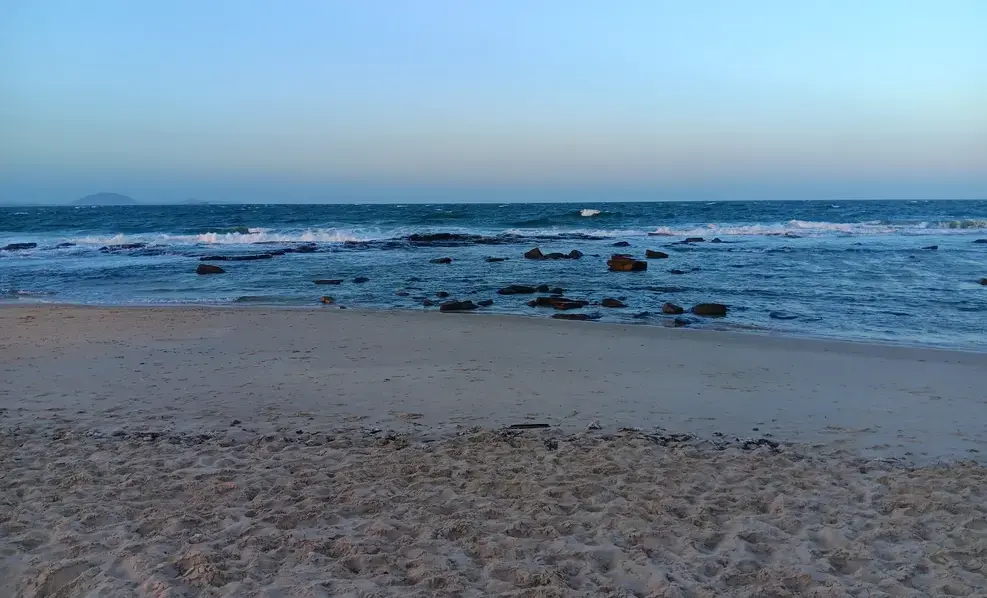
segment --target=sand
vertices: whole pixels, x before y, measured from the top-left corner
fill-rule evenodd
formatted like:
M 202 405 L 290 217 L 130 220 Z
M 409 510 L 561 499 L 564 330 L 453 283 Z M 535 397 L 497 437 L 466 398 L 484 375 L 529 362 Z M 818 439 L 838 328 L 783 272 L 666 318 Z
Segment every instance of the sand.
M 56 306 L 0 308 L 0 596 L 483 596 L 878 596 L 985 595 L 987 584 L 987 428 L 987 355 L 971 353 L 512 317 L 319 310 L 217 309 L 106 309 Z M 504 430 L 517 423 L 549 423 L 546 430 Z

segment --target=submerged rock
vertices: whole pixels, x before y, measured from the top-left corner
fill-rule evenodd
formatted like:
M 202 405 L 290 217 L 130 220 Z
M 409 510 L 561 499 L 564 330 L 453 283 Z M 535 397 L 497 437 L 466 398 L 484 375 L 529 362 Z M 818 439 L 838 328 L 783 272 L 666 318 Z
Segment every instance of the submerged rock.
M 604 298 L 601 302 L 601 306 L 609 308 L 622 308 L 627 307 L 625 303 L 615 298 Z
M 341 279 L 318 279 L 313 281 L 315 285 L 339 285 L 344 281 Z
M 581 251 L 574 249 L 567 254 L 567 259 L 579 259 L 584 255 Z
M 360 284 L 365 283 L 369 281 L 369 278 L 361 276 L 357 277 L 355 277 L 352 281 L 353 283 Z
M 481 307 L 488 307 L 494 304 L 493 300 L 489 299 L 485 299 L 477 302 L 477 305 Z
M 782 320 L 792 320 L 797 319 L 798 316 L 778 311 L 769 311 L 769 317 L 773 319 Z
M 474 310 L 479 307 L 471 301 L 451 301 L 440 304 L 440 311 L 445 312 L 465 311 Z
M 684 313 L 684 308 L 671 302 L 667 302 L 662 305 L 662 313 L 670 315 L 678 315 Z
M 983 238 L 981 239 L 977 239 L 972 242 L 975 244 L 987 244 L 987 238 Z
M 448 257 L 441 257 L 443 258 L 438 258 L 430 260 L 430 263 L 435 264 L 449 264 L 453 262 L 452 258 Z
M 979 280 L 979 284 L 987 286 L 987 278 L 983 278 Z
M 439 298 L 446 298 L 450 296 L 450 292 L 440 291 L 435 293 L 435 296 Z
M 626 241 L 619 241 L 612 244 L 613 247 L 629 247 L 630 243 Z
M 594 319 L 593 317 L 587 314 L 567 314 L 562 313 L 558 314 L 552 314 L 552 319 L 566 320 L 581 321 L 586 321 Z
M 921 248 L 924 250 L 938 250 L 938 245 L 932 245 Z
M 145 247 L 148 245 L 145 243 L 129 243 L 125 244 L 117 244 L 104 246 L 99 249 L 99 251 L 104 252 L 110 252 L 124 250 L 140 249 Z
M 203 256 L 198 259 L 201 261 L 249 261 L 271 259 L 275 253 L 271 253 L 227 256 L 217 255 Z
M 722 317 L 727 315 L 728 310 L 728 306 L 716 303 L 701 303 L 694 306 L 691 310 L 695 315 L 713 317 Z
M 723 243 L 723 242 L 720 238 L 716 237 L 711 240 L 710 243 L 718 244 L 719 243 Z
M 491 263 L 506 261 L 510 258 L 502 257 L 493 257 L 489 256 L 485 258 L 486 262 Z
M 421 304 L 425 307 L 429 307 L 434 306 L 434 302 L 428 299 L 424 299 Z
M 36 248 L 38 243 L 32 242 L 24 242 L 22 243 L 11 243 L 2 248 L 3 250 L 10 251 L 16 251 Z
M 648 259 L 664 259 L 669 257 L 669 254 L 665 253 L 665 252 L 647 249 L 645 252 L 645 257 Z
M 704 242 L 706 240 L 702 237 L 688 237 L 682 241 L 682 243 L 687 244 Z
M 534 287 L 523 285 L 513 284 L 497 291 L 498 294 L 503 295 L 528 294 L 532 294 L 536 292 L 536 288 Z
M 686 274 L 686 272 L 682 270 L 678 269 L 672 269 L 668 272 L 674 275 L 679 275 Z
M 226 272 L 224 269 L 218 266 L 207 264 L 199 264 L 196 270 L 196 274 L 202 275 L 215 274 L 221 274 Z
M 621 254 L 614 254 L 607 262 L 609 270 L 615 272 L 624 272 L 643 271 L 647 269 L 647 262 L 635 259 L 630 256 Z

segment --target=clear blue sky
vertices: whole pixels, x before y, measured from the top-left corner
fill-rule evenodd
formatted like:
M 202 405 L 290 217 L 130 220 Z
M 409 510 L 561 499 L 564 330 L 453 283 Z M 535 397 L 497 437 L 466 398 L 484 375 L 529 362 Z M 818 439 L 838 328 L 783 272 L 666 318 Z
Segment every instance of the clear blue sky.
M 194 182 L 243 181 L 258 177 L 277 181 L 577 185 L 801 184 L 809 189 L 825 180 L 901 194 L 987 196 L 987 0 L 672 1 L 524 0 L 195 1 L 173 0 L 0 0 L 0 180 L 23 190 L 54 182 L 89 192 L 126 180 L 135 185 L 188 180 L 188 195 L 196 195 Z

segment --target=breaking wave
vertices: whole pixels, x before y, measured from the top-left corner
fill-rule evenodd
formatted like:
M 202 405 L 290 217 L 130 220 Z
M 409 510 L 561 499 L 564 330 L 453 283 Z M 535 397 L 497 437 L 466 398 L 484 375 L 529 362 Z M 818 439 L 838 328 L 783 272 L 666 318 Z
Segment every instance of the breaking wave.
M 579 213 L 584 217 L 590 217 L 600 215 L 602 211 L 595 209 L 581 209 Z

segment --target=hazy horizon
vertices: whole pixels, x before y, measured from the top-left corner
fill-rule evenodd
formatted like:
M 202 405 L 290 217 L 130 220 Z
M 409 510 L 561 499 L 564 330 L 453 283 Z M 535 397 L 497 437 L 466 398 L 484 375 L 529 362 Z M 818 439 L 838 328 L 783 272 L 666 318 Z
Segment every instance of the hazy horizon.
M 484 4 L 434 0 L 356 3 L 338 1 L 134 3 L 116 0 L 85 3 L 11 1 L 0 4 L 0 203 L 65 203 L 101 191 L 124 193 L 145 204 L 194 198 L 212 202 L 347 202 L 340 192 L 370 201 L 514 201 L 559 195 L 662 199 L 987 199 L 987 35 L 987 4 L 974 0 L 786 3 L 779 0 L 739 3 L 720 0 L 698 6 L 639 1 L 608 7 L 589 2 L 503 2 Z

